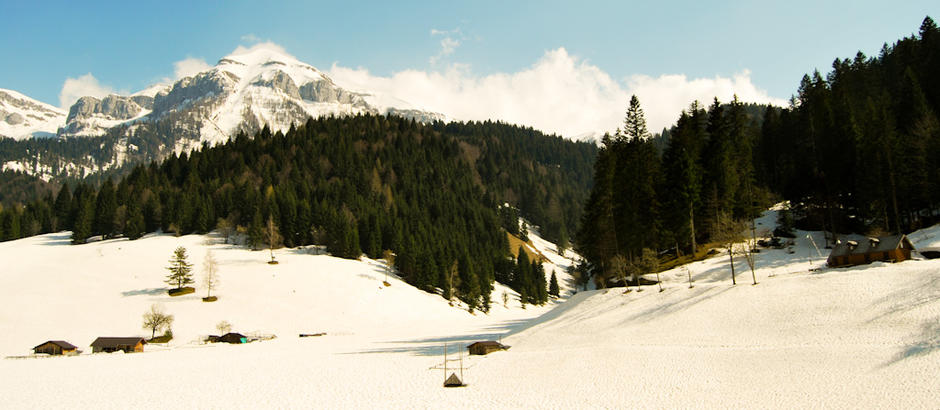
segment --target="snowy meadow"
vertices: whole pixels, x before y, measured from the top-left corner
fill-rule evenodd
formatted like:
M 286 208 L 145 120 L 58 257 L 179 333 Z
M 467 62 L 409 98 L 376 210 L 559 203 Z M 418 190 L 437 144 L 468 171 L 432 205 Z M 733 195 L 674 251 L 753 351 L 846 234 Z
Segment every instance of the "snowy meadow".
M 792 249 L 765 249 L 757 258 L 755 286 L 744 258 L 736 258 L 739 283 L 732 287 L 726 253 L 662 273 L 664 292 L 653 286 L 626 293 L 620 288 L 574 292 L 566 269 L 573 261 L 554 252 L 554 245 L 533 236 L 533 246 L 547 258 L 546 272 L 557 272 L 564 297 L 545 306 L 522 308 L 510 289 L 496 285 L 491 313 L 472 313 L 437 296 L 417 290 L 392 275 L 386 287 L 384 261 L 340 259 L 302 249 L 275 250 L 279 265 L 268 265 L 269 254 L 221 244 L 216 237 L 153 235 L 134 241 L 119 239 L 72 246 L 65 232 L 0 243 L 1 277 L 7 291 L 0 301 L 0 356 L 31 356 L 31 348 L 48 340 L 65 340 L 85 351 L 76 357 L 0 359 L 0 392 L 4 408 L 446 408 L 762 408 L 825 407 L 848 408 L 937 408 L 940 383 L 940 260 L 919 260 L 836 269 L 825 268 L 826 249 L 817 252 L 809 238 L 822 245 L 822 233 L 800 232 Z M 218 302 L 204 303 L 205 289 L 197 285 L 193 294 L 170 298 L 164 280 L 169 257 L 178 245 L 188 248 L 197 278 L 208 248 L 219 262 Z M 145 353 L 91 354 L 90 342 L 99 336 L 151 336 L 141 325 L 142 316 L 154 303 L 175 317 L 171 342 L 145 345 Z M 275 338 L 241 345 L 202 343 L 223 319 L 242 334 Z M 443 355 L 445 345 L 454 366 L 462 364 L 465 388 L 444 389 Z M 467 356 L 466 344 L 483 340 L 499 340 L 512 348 L 482 356 Z M 940 230 L 934 228 L 909 235 L 916 247 L 940 245 Z M 301 334 L 326 333 L 318 337 L 297 337 Z M 758 221 L 770 225 L 773 214 Z

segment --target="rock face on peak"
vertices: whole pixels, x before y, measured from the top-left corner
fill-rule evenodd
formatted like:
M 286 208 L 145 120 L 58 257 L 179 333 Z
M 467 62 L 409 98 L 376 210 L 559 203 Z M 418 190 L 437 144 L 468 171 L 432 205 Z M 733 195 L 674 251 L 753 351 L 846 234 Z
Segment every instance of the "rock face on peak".
M 239 78 L 233 74 L 226 72 L 208 71 L 184 78 L 176 82 L 168 92 L 161 92 L 154 97 L 153 110 L 155 116 L 159 116 L 175 110 L 184 110 L 189 106 L 206 104 L 206 101 L 233 92 Z
M 250 84 L 259 87 L 265 87 L 283 92 L 288 97 L 298 99 L 301 97 L 297 86 L 288 74 L 280 70 L 275 69 L 274 71 L 258 77 Z
M 126 121 L 141 117 L 149 112 L 153 105 L 153 98 L 141 95 L 131 97 L 115 95 L 110 95 L 100 100 L 94 97 L 81 97 L 70 109 L 66 121 L 66 125 L 58 131 L 60 136 L 89 136 L 102 135 L 110 128 Z

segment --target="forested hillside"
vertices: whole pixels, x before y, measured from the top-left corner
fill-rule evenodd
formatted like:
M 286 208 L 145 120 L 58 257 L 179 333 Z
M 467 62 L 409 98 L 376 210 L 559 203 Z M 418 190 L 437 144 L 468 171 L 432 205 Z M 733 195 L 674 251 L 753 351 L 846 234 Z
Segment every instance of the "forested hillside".
M 267 246 L 272 236 L 286 247 L 323 243 L 334 256 L 354 258 L 363 253 L 379 259 L 385 249 L 395 251 L 397 268 L 409 282 L 424 290 L 442 289 L 446 298 L 454 294 L 473 308 L 487 308 L 494 275 L 501 275 L 516 288 L 528 287 L 538 279 L 513 277 L 515 270 L 497 209 L 508 202 L 533 223 L 544 227 L 546 236 L 557 238 L 575 230 L 591 181 L 590 167 L 597 150 L 592 143 L 575 143 L 527 129 L 495 123 L 437 123 L 425 125 L 404 118 L 367 115 L 341 118 L 310 119 L 301 127 L 273 135 L 266 128 L 255 136 L 239 135 L 226 144 L 171 157 L 159 164 L 138 167 L 116 184 L 107 178 L 98 189 L 88 184 L 61 188 L 56 196 L 3 211 L 0 237 L 7 239 L 62 229 L 72 229 L 75 244 L 95 235 L 137 237 L 160 229 L 180 234 L 204 233 L 217 228 L 225 235 L 242 233 L 252 247 Z M 529 302 L 545 302 L 536 293 Z M 517 272 L 535 272 L 527 267 Z
M 940 31 L 930 17 L 925 18 L 917 36 L 907 37 L 890 46 L 885 44 L 879 56 L 871 58 L 859 53 L 852 59 L 835 59 L 832 71 L 824 77 L 818 71 L 803 78 L 789 108 L 766 107 L 762 116 L 748 115 L 755 110 L 736 100 L 724 105 L 716 99 L 707 109 L 694 101 L 662 139 L 649 138 L 638 100 L 631 101 L 622 130 L 605 137 L 595 165 L 595 186 L 588 201 L 577 245 L 589 263 L 583 267 L 597 278 L 608 278 L 635 267 L 635 263 L 617 263 L 619 257 L 634 262 L 645 248 L 656 251 L 670 249 L 678 253 L 696 251 L 696 244 L 708 241 L 728 242 L 728 235 L 744 230 L 743 221 L 752 217 L 773 198 L 790 200 L 798 224 L 835 233 L 827 238 L 834 241 L 840 233 L 908 232 L 933 222 L 940 205 L 940 124 L 937 119 L 940 97 Z

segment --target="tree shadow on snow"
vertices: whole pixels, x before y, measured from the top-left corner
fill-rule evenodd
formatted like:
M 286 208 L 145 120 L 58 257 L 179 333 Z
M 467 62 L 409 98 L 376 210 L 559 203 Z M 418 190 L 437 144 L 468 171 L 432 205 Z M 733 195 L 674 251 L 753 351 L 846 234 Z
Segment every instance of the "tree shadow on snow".
M 162 294 L 167 292 L 167 288 L 151 288 L 147 289 L 140 289 L 121 292 L 123 297 L 137 296 L 146 295 L 153 296 Z
M 39 243 L 39 245 L 48 246 L 62 246 L 71 245 L 71 233 L 67 232 L 60 232 L 58 233 L 50 234 L 44 235 L 44 236 Z
M 485 329 L 484 333 L 464 335 L 424 338 L 419 339 L 381 342 L 382 344 L 393 345 L 404 345 L 391 347 L 360 350 L 343 354 L 397 353 L 409 353 L 416 356 L 443 356 L 446 343 L 447 352 L 453 354 L 466 351 L 468 345 L 479 341 L 498 340 L 507 335 L 506 330 L 523 324 L 532 320 L 511 320 Z
M 701 287 L 697 287 L 690 289 L 678 289 L 675 291 L 691 291 L 692 295 L 677 299 L 671 302 L 664 302 L 656 304 L 651 308 L 636 312 L 622 321 L 623 323 L 638 322 L 646 322 L 659 319 L 666 315 L 683 311 L 701 303 L 707 301 L 733 289 L 731 285 L 725 287 L 717 286 Z M 740 284 L 736 286 L 749 286 Z
M 878 300 L 876 304 L 880 305 L 887 304 L 893 304 L 890 308 L 885 309 L 882 313 L 874 317 L 867 322 L 870 323 L 896 315 L 905 313 L 919 308 L 924 305 L 940 300 L 940 276 L 933 275 L 923 279 L 921 283 L 892 292 Z
M 881 366 L 883 368 L 890 366 L 910 358 L 925 356 L 934 353 L 940 352 L 940 321 L 934 320 L 923 325 L 920 337 L 921 341 L 917 343 L 908 346 L 899 352 L 890 360 Z

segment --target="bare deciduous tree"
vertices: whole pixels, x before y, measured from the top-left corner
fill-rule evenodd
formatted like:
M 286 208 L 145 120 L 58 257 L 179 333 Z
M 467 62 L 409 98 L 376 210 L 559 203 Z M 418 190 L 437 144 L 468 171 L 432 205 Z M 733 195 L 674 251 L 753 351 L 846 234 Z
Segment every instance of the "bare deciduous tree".
M 395 259 L 395 254 L 391 250 L 387 249 L 383 251 L 383 258 L 386 262 L 385 277 L 384 286 L 390 286 L 390 283 L 388 281 L 388 275 L 394 267 Z
M 228 322 L 226 320 L 222 320 L 216 325 L 216 329 L 223 335 L 230 332 L 232 327 L 232 325 Z
M 730 215 L 723 213 L 719 213 L 711 228 L 713 240 L 719 243 L 728 251 L 732 278 L 732 285 L 736 284 L 734 261 L 733 257 L 734 251 L 734 244 L 741 240 L 743 232 L 747 231 L 747 225 L 742 221 L 733 219 Z
M 648 248 L 643 248 L 642 251 L 641 256 L 634 261 L 634 267 L 633 271 L 634 275 L 634 280 L 636 281 L 639 291 L 639 274 L 646 274 L 655 272 L 659 283 L 659 291 L 662 292 L 663 290 L 659 274 L 659 261 L 657 253 L 655 251 Z
M 271 258 L 270 264 L 276 264 L 277 262 L 274 257 L 273 250 L 277 245 L 278 247 L 282 238 L 276 225 L 270 216 L 264 230 L 264 240 L 268 243 L 270 252 Z
M 215 259 L 211 251 L 207 250 L 203 265 L 204 274 L 203 279 L 203 283 L 207 290 L 207 298 L 211 298 L 211 292 L 219 286 L 220 280 L 218 276 L 218 263 Z
M 150 311 L 143 315 L 144 320 L 143 325 L 143 329 L 150 329 L 152 332 L 151 340 L 155 337 L 155 332 L 165 328 L 168 332 L 173 322 L 173 316 L 165 313 L 160 306 L 155 304 L 151 306 Z
M 625 257 L 618 254 L 613 257 L 609 262 L 609 267 L 612 273 L 623 283 L 624 287 L 624 293 L 629 292 L 627 278 L 627 273 L 629 268 L 629 264 Z

